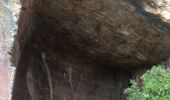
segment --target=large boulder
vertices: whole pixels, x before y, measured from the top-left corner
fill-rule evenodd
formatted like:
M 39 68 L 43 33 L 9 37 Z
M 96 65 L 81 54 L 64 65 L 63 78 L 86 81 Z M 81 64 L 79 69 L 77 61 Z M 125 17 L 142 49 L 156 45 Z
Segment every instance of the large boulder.
M 139 66 L 141 70 L 140 73 L 145 69 L 153 64 L 157 64 L 169 57 L 170 47 L 170 25 L 166 16 L 161 15 L 160 10 L 162 10 L 157 2 L 145 2 L 148 0 L 34 0 L 24 0 L 21 14 L 19 22 L 19 29 L 14 43 L 13 52 L 13 62 L 17 69 L 15 79 L 13 94 L 13 100 L 79 100 L 124 100 L 123 89 L 129 85 L 129 79 L 133 77 L 140 77 L 135 72 Z
M 169 57 L 170 44 L 169 39 L 170 41 L 170 27 L 169 23 L 163 21 L 158 13 L 157 15 L 145 11 L 144 6 L 144 0 L 132 0 L 134 1 L 128 0 L 127 1 L 121 0 L 109 0 L 105 1 L 101 0 L 71 0 L 46 0 L 42 1 L 36 1 L 32 6 L 33 14 L 29 15 L 32 20 L 32 26 L 29 24 L 32 28 L 31 33 L 31 37 L 34 38 L 40 37 L 44 35 L 46 39 L 51 40 L 51 43 L 55 45 L 56 41 L 61 42 L 68 42 L 62 45 L 66 47 L 70 46 L 74 48 L 73 52 L 78 52 L 91 59 L 101 62 L 106 62 L 110 64 L 118 65 L 124 68 L 128 66 L 138 66 L 149 65 L 158 63 L 162 60 L 164 60 Z M 26 6 L 22 9 L 29 9 L 30 6 Z M 22 23 L 26 22 L 26 19 L 22 19 Z M 27 34 L 31 32 L 28 32 L 24 34 Z

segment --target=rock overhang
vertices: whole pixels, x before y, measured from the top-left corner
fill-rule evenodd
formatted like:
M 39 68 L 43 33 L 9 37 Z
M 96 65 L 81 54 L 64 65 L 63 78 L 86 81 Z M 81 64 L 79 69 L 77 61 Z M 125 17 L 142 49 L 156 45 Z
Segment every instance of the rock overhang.
M 20 48 L 24 47 L 26 41 L 32 45 L 36 45 L 40 47 L 40 50 L 50 49 L 57 52 L 59 51 L 68 54 L 82 55 L 82 57 L 113 66 L 122 66 L 122 69 L 126 69 L 127 66 L 148 66 L 159 63 L 164 60 L 166 60 L 169 56 L 168 54 L 170 50 L 170 38 L 169 29 L 170 25 L 167 23 L 162 21 L 157 15 L 150 13 L 146 11 L 142 8 L 143 4 L 135 0 L 131 0 L 135 2 L 133 3 L 128 1 L 118 0 L 110 0 L 106 1 L 100 0 L 81 1 L 55 0 L 51 0 L 37 1 L 25 0 L 23 4 L 21 16 L 19 23 L 19 29 L 17 37 L 15 42 L 18 43 L 19 47 Z M 142 10 L 137 9 L 141 6 Z

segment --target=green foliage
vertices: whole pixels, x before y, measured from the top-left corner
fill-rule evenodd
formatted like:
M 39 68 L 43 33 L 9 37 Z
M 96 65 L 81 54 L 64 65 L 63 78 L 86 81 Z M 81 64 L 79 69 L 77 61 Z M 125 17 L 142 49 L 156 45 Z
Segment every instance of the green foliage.
M 147 71 L 141 78 L 143 81 L 143 86 L 141 90 L 138 88 L 137 83 L 133 80 L 131 80 L 131 85 L 132 83 L 131 87 L 126 89 L 125 91 L 126 99 L 129 100 L 170 100 L 170 69 L 168 68 L 169 69 L 164 69 L 163 67 L 159 65 L 160 66 L 153 66 L 153 68 L 152 69 Z

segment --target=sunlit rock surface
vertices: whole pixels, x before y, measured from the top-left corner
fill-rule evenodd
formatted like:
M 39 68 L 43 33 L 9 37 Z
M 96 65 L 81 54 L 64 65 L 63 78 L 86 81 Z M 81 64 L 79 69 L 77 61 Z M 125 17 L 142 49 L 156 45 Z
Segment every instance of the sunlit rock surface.
M 123 90 L 129 86 L 129 79 L 136 79 L 140 85 L 139 76 L 140 78 L 141 73 L 152 65 L 157 64 L 169 58 L 170 46 L 170 25 L 167 20 L 167 17 L 160 14 L 164 12 L 159 11 L 152 4 L 153 3 L 146 0 L 70 0 L 33 0 L 24 0 L 21 14 L 19 22 L 19 29 L 13 47 L 13 64 L 17 67 L 13 92 L 13 100 L 124 100 Z
M 156 15 L 160 16 L 163 21 L 170 23 L 170 0 L 151 0 L 147 1 L 151 3 L 147 4 L 146 2 L 143 3 L 143 7 L 145 10 L 146 11 L 150 13 L 156 14 Z
M 7 63 L 8 58 L 4 56 L 7 56 L 5 55 L 4 55 L 2 51 L 0 53 L 0 96 L 2 100 L 7 100 L 9 97 L 9 80 L 8 65 L 8 61 Z M 0 45 L 1 49 L 0 49 L 1 51 L 2 50 L 3 44 L 2 45 L 3 41 L 2 38 L 3 40 L 2 27 L 0 24 Z
M 14 74 L 14 69 L 16 68 L 11 67 L 10 59 L 11 49 L 11 48 L 13 44 L 14 38 L 15 33 L 16 35 L 17 27 L 17 18 L 19 15 L 19 8 L 15 5 L 19 5 L 19 0 L 1 0 L 0 3 L 0 100 L 10 100 L 11 94 L 13 78 Z M 16 6 L 13 6 L 14 5 Z

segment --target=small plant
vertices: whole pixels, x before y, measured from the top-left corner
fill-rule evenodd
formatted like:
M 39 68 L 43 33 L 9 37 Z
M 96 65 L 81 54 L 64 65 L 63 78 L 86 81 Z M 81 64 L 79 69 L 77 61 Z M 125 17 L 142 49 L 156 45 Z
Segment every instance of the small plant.
M 143 85 L 142 89 L 139 89 L 136 82 L 133 80 L 131 80 L 131 85 L 132 83 L 131 87 L 127 88 L 125 91 L 126 99 L 129 100 L 170 100 L 170 69 L 168 68 L 169 69 L 165 69 L 160 65 L 156 66 L 152 66 L 154 67 L 152 69 L 147 71 L 146 73 L 142 75 L 141 79 L 143 80 Z

